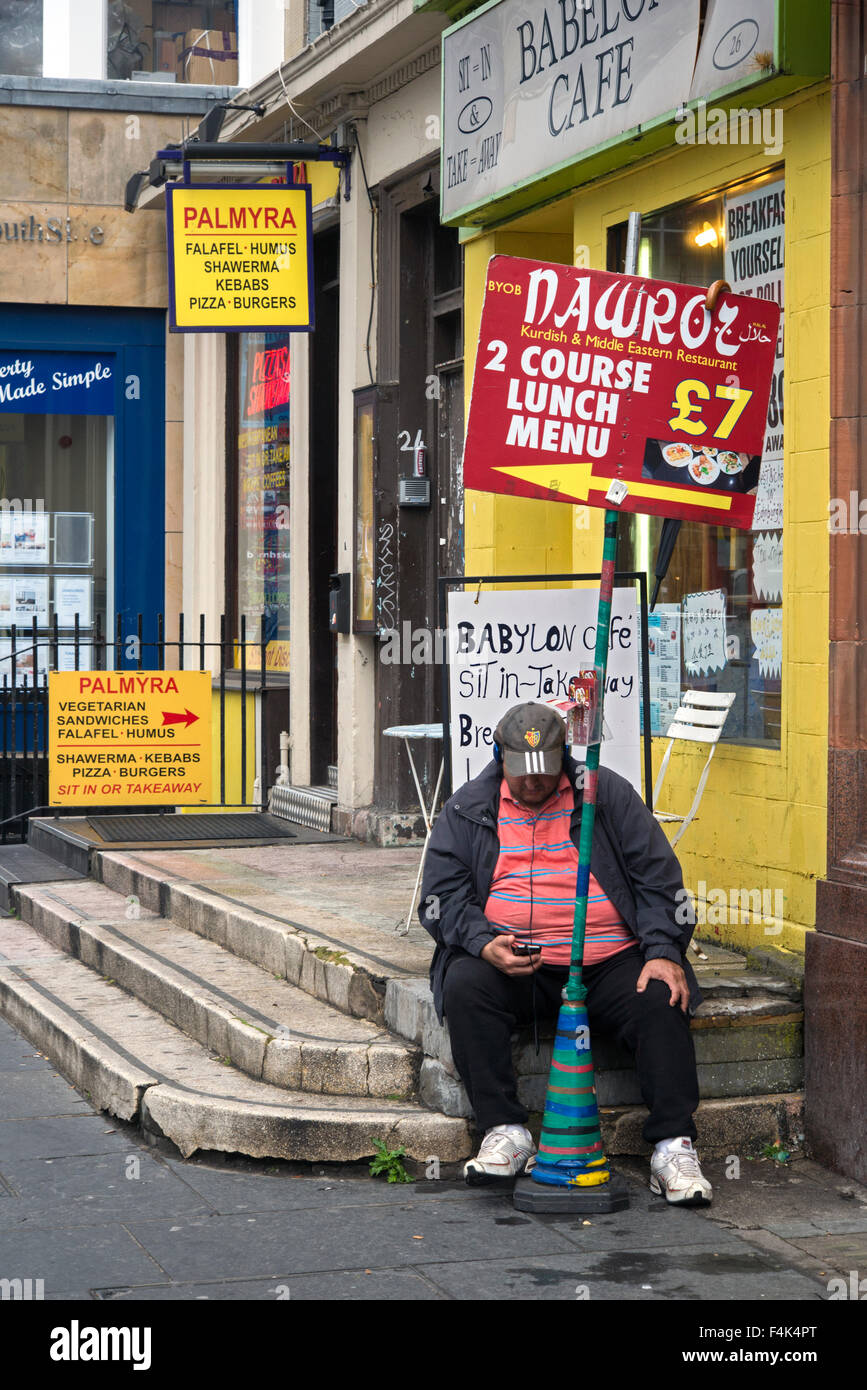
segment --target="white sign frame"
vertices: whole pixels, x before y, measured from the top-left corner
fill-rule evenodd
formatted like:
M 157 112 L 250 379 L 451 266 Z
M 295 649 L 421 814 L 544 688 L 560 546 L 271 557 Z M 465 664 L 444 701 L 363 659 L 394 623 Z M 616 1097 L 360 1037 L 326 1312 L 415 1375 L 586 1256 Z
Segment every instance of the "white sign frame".
M 481 593 L 470 587 L 449 589 L 446 602 L 449 669 L 450 760 L 453 790 L 478 774 L 492 758 L 492 731 L 508 708 L 527 699 L 541 702 L 566 698 L 567 679 L 578 670 L 594 665 L 599 589 L 489 589 Z M 603 737 L 600 763 L 626 777 L 641 797 L 643 761 L 639 712 L 641 700 L 641 613 L 636 587 L 627 585 L 615 588 L 612 600 L 612 623 L 603 717 L 612 737 Z M 563 652 L 543 646 L 549 631 L 574 629 Z M 520 650 L 504 650 L 511 637 L 500 632 L 500 624 L 514 632 L 530 623 L 531 630 L 521 640 Z M 490 677 L 479 686 L 479 674 L 488 659 L 495 667 L 496 691 L 491 692 Z M 466 621 L 473 623 L 473 650 L 467 650 L 457 625 Z M 490 655 L 483 629 L 492 622 L 495 626 L 494 646 L 503 648 Z M 627 707 L 613 705 L 615 689 Z M 572 748 L 579 761 L 583 761 L 585 749 Z M 552 692 L 543 687 L 549 678 L 555 687 Z M 461 721 L 462 714 L 472 719 L 472 727 Z M 539 672 L 543 666 L 551 666 L 550 676 Z

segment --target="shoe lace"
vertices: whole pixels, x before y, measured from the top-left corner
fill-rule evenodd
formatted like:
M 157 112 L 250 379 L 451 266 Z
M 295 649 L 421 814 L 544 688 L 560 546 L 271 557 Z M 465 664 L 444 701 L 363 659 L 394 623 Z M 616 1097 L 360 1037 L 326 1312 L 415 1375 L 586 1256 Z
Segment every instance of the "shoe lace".
M 479 1150 L 479 1157 L 497 1155 L 505 1151 L 511 1154 L 517 1148 L 522 1148 L 526 1147 L 523 1141 L 519 1142 L 507 1133 L 490 1133 L 485 1135 Z
M 696 1153 L 680 1152 L 669 1158 L 669 1162 L 673 1162 L 679 1173 L 688 1178 L 703 1180 L 703 1178 Z

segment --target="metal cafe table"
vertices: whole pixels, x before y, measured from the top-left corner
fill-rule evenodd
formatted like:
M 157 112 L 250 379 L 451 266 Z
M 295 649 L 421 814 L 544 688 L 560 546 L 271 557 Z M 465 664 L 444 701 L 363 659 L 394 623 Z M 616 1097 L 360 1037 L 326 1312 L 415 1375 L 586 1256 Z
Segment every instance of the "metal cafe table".
M 426 804 L 413 756 L 411 742 L 418 739 L 443 740 L 442 724 L 438 723 L 429 724 L 397 725 L 383 730 L 384 736 L 404 739 L 426 832 L 422 852 L 406 925 L 408 933 L 411 923 L 435 816 L 435 810 L 442 782 L 445 758 L 441 756 L 439 770 L 433 795 L 429 809 Z

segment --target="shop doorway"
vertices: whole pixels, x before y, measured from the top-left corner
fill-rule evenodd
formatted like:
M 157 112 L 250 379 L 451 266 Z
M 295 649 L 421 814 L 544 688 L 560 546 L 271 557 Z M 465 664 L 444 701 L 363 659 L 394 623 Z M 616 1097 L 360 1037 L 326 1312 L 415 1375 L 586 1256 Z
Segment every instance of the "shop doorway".
M 329 621 L 329 577 L 337 571 L 337 442 L 339 325 L 339 229 L 322 230 L 315 238 L 314 263 L 315 330 L 310 336 L 309 467 L 309 529 L 311 785 L 331 786 L 337 761 L 337 637 L 331 631 Z

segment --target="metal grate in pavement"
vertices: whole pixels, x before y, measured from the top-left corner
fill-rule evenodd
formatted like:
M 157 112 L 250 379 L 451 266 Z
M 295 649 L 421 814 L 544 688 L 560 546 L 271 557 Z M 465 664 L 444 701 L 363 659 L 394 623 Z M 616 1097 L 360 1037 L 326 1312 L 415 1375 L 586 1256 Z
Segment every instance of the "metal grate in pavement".
M 286 824 L 267 814 L 254 813 L 228 814 L 137 815 L 99 816 L 88 817 L 88 824 L 107 842 L 130 841 L 166 841 L 231 840 L 294 838 L 294 833 Z

